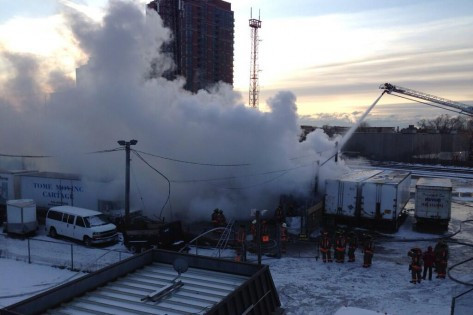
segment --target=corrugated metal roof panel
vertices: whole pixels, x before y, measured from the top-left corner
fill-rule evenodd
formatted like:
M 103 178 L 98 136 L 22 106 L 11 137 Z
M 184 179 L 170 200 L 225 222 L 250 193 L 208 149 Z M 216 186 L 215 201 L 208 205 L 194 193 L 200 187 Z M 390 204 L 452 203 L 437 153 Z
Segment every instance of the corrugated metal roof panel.
M 195 268 L 190 268 L 177 279 L 183 282 L 183 286 L 172 293 L 155 302 L 149 300 L 141 301 L 148 295 L 176 281 L 177 274 L 171 265 L 163 263 L 153 263 L 124 277 L 103 286 L 60 306 L 51 312 L 58 312 L 82 314 L 185 314 L 202 312 L 211 308 L 222 300 L 249 279 L 249 277 Z

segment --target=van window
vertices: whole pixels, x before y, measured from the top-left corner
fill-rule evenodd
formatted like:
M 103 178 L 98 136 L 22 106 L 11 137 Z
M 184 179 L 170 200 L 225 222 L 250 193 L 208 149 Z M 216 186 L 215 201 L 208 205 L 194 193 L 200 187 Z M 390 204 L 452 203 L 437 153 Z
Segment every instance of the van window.
M 85 227 L 85 225 L 82 217 L 78 216 L 76 220 L 76 225 L 81 227 Z
M 74 222 L 75 216 L 73 215 L 69 215 L 68 217 L 68 221 L 66 221 L 70 224 L 73 224 Z
M 51 209 L 48 213 L 48 217 L 49 219 L 61 221 L 62 217 L 62 213 L 52 210 Z
M 87 227 L 97 226 L 109 224 L 108 219 L 107 221 L 106 217 L 102 214 L 94 216 L 84 218 L 85 222 Z
M 68 214 L 64 214 L 62 220 L 62 222 L 67 223 Z

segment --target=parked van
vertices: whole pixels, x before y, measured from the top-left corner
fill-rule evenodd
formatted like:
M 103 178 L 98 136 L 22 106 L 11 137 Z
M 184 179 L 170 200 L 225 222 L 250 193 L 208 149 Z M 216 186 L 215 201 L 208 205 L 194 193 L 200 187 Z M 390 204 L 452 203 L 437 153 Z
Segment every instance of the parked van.
M 115 225 L 109 222 L 102 213 L 97 211 L 69 206 L 57 206 L 49 209 L 46 218 L 46 230 L 50 236 L 54 238 L 60 235 L 76 239 L 84 242 L 87 247 L 93 244 L 112 242 L 116 242 L 118 239 L 117 229 Z

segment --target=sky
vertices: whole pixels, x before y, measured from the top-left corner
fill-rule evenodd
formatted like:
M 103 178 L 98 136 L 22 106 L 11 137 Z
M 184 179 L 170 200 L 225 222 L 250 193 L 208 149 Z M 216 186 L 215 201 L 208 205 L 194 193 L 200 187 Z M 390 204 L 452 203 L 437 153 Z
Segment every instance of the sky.
M 261 98 L 260 109 L 267 110 L 266 100 L 281 90 L 290 90 L 296 95 L 298 110 L 302 122 L 316 125 L 336 123 L 348 125 L 376 99 L 380 92 L 377 87 L 382 83 L 388 82 L 453 100 L 468 103 L 473 101 L 473 4 L 471 0 L 416 0 L 374 1 L 362 0 L 350 1 L 298 0 L 296 5 L 291 1 L 251 0 L 230 0 L 235 17 L 234 89 L 242 93 L 244 101 L 248 98 L 250 53 L 250 30 L 248 23 L 251 7 L 255 16 L 260 9 L 262 23 L 259 52 Z M 35 53 L 57 66 L 69 70 L 72 76 L 76 66 L 84 63 L 85 57 L 77 48 L 77 44 L 64 26 L 64 19 L 59 13 L 62 6 L 74 7 L 97 21 L 102 19 L 108 0 L 0 0 L 0 50 Z M 420 119 L 432 117 L 446 112 L 385 95 L 367 119 L 373 125 L 392 126 L 414 124 Z M 0 78 L 9 70 L 0 64 Z M 146 0 L 136 1 L 145 4 Z

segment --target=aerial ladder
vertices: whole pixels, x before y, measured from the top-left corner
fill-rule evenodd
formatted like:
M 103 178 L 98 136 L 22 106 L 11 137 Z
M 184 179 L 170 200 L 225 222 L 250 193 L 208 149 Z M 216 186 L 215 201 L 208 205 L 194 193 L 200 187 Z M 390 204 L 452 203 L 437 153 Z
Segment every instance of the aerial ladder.
M 426 104 L 432 106 L 437 107 L 451 111 L 455 112 L 455 113 L 467 115 L 473 117 L 473 106 L 450 100 L 425 93 L 402 87 L 393 84 L 387 83 L 382 84 L 378 87 L 383 90 L 387 93 L 392 95 Z M 427 101 L 432 103 L 426 103 L 422 101 Z M 407 97 L 409 97 L 415 98 L 413 99 Z M 430 104 L 434 103 L 438 105 Z

